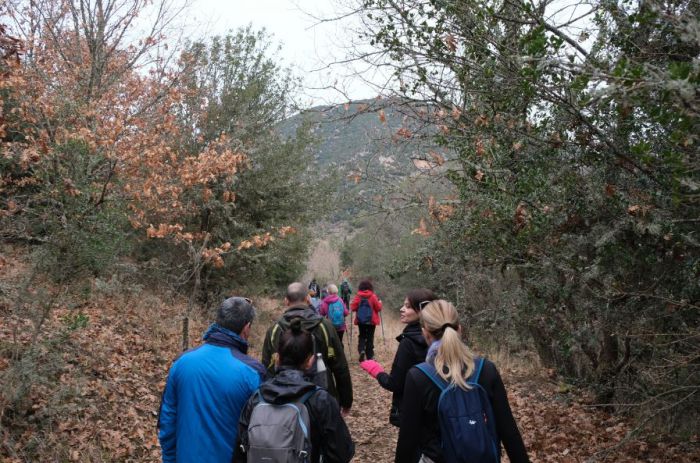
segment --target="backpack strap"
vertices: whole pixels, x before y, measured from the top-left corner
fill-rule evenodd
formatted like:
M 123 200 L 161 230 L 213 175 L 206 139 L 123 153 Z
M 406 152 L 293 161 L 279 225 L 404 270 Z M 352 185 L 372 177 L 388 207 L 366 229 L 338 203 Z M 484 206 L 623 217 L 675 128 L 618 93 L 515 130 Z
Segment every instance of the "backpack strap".
M 334 348 L 330 345 L 328 332 L 322 320 L 318 325 L 322 332 L 324 338 L 327 351 L 328 358 L 329 360 L 335 357 L 335 352 Z
M 469 383 L 470 382 L 477 384 L 480 377 L 481 371 L 482 371 L 485 360 L 483 357 L 477 357 L 475 360 L 475 371 L 469 379 Z
M 437 374 L 437 371 L 434 366 L 426 362 L 424 362 L 417 365 L 416 366 L 419 370 L 425 374 L 428 378 L 432 380 L 434 384 L 438 386 L 441 391 L 444 391 L 449 385 L 446 381 Z
M 308 401 L 311 396 L 317 392 L 320 388 L 319 386 L 315 386 L 314 389 L 311 390 L 306 393 L 300 397 L 300 399 L 296 401 L 296 402 L 304 404 Z
M 280 330 L 279 321 L 274 324 L 272 329 L 270 338 L 272 350 L 272 354 L 270 357 L 270 364 L 268 365 L 268 369 L 272 369 L 275 365 L 276 355 L 278 348 L 277 346 L 278 342 L 277 336 Z

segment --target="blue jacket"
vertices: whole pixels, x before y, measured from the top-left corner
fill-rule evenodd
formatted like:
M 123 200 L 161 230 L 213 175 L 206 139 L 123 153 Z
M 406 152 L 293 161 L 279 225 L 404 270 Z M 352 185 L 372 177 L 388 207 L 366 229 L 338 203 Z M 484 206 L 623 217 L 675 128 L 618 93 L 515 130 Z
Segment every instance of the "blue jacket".
M 173 364 L 170 370 L 162 400 L 159 418 L 159 438 L 162 450 L 163 462 L 187 463 L 192 462 L 231 462 L 237 438 L 237 426 L 241 411 L 249 398 L 260 385 L 266 373 L 261 363 L 245 355 L 249 344 L 234 332 L 213 324 L 204 335 L 204 344 L 181 355 Z

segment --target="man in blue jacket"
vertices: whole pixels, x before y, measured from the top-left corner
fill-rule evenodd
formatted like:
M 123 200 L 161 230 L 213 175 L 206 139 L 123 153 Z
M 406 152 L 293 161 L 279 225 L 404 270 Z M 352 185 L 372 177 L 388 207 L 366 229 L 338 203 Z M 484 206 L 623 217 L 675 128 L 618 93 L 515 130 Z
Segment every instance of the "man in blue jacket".
M 255 310 L 250 300 L 242 297 L 232 297 L 224 300 L 218 310 L 216 323 L 212 324 L 204 334 L 204 344 L 181 355 L 173 364 L 170 370 L 162 400 L 158 424 L 163 463 L 216 462 L 231 462 L 237 437 L 238 420 L 242 409 L 251 395 L 257 390 L 266 373 L 261 363 L 246 355 L 251 324 L 255 315 Z

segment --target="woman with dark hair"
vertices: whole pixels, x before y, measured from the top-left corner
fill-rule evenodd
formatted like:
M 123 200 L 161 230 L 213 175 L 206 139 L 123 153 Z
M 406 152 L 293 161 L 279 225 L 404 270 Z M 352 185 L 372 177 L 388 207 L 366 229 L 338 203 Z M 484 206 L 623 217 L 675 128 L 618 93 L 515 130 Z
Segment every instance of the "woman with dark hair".
M 239 422 L 239 440 L 233 462 L 240 463 L 246 462 L 246 453 L 249 449 L 249 439 L 248 428 L 254 408 L 262 401 L 272 405 L 295 404 L 303 403 L 308 411 L 310 426 L 311 457 L 308 461 L 312 463 L 324 462 L 341 463 L 348 463 L 354 455 L 354 446 L 347 426 L 341 414 L 337 401 L 327 391 L 304 379 L 304 371 L 309 369 L 313 363 L 313 339 L 310 333 L 302 329 L 301 318 L 293 319 L 289 328 L 280 335 L 276 372 L 275 376 L 261 385 L 257 393 L 251 397 L 242 412 Z
M 399 343 L 393 362 L 390 374 L 387 374 L 379 363 L 373 360 L 361 361 L 360 366 L 372 376 L 377 379 L 380 386 L 393 392 L 391 409 L 389 419 L 391 424 L 398 427 L 400 423 L 400 412 L 406 374 L 410 368 L 424 361 L 428 347 L 421 331 L 420 320 L 420 309 L 425 303 L 437 299 L 431 290 L 423 288 L 417 288 L 409 291 L 400 310 L 400 321 L 406 325 L 403 331 L 396 339 Z
M 373 291 L 373 284 L 368 280 L 364 280 L 359 283 L 358 292 L 351 303 L 351 310 L 356 313 L 354 324 L 358 326 L 359 333 L 358 338 L 358 349 L 360 362 L 365 360 L 374 358 L 374 333 L 376 326 L 380 324 L 381 320 L 379 314 L 382 309 L 382 304 Z
M 441 435 L 443 430 L 438 412 L 442 389 L 455 388 L 468 391 L 478 388 L 475 392 L 484 395 L 491 408 L 483 410 L 484 424 L 491 430 L 493 449 L 492 461 L 500 461 L 500 446 L 502 442 L 511 463 L 528 463 L 529 459 L 521 436 L 511 410 L 503 382 L 494 364 L 486 359 L 477 357 L 462 341 L 460 336 L 461 330 L 457 311 L 452 304 L 444 300 L 435 300 L 424 306 L 420 313 L 422 332 L 429 346 L 425 362 L 410 369 L 405 380 L 399 435 L 395 459 L 395 463 L 414 463 L 421 462 L 448 463 L 456 460 L 448 453 L 456 447 L 447 444 Z M 467 442 L 470 436 L 467 431 L 448 436 L 448 444 Z M 462 455 L 467 462 L 474 455 Z M 478 425 L 476 419 L 469 425 Z

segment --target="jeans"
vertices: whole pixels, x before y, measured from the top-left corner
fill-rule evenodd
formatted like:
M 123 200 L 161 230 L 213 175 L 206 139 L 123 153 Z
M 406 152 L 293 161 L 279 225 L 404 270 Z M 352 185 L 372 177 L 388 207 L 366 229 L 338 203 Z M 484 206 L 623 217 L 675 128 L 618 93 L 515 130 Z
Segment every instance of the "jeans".
M 366 359 L 374 359 L 374 339 L 375 325 L 371 324 L 359 324 L 358 351 L 361 355 L 364 352 L 366 355 Z

